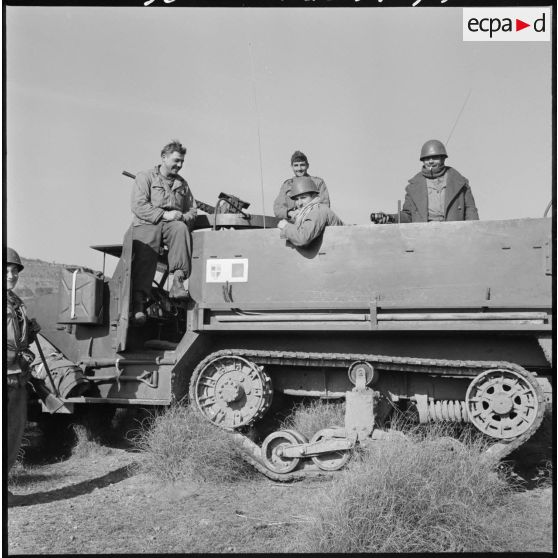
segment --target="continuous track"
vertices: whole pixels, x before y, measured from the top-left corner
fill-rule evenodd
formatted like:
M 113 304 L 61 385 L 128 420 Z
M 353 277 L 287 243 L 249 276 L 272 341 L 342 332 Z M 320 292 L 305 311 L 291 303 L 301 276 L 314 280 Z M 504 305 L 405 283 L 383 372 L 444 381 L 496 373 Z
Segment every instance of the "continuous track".
M 376 370 L 393 371 L 473 379 L 484 371 L 496 369 L 510 371 L 521 376 L 533 385 L 538 403 L 538 411 L 532 424 L 522 435 L 503 441 L 496 441 L 486 452 L 489 458 L 498 461 L 504 458 L 527 441 L 537 430 L 543 419 L 545 407 L 545 397 L 535 375 L 516 364 L 504 361 L 480 361 L 414 358 L 355 353 L 325 353 L 232 349 L 224 349 L 212 353 L 199 363 L 194 372 L 190 386 L 190 401 L 194 400 L 193 388 L 196 377 L 213 359 L 224 356 L 236 356 L 245 358 L 259 365 L 270 365 L 308 367 L 347 368 L 356 361 L 364 361 L 370 363 Z M 310 460 L 302 461 L 300 469 L 287 473 L 276 473 L 268 469 L 260 454 L 259 446 L 242 433 L 234 430 L 233 435 L 236 442 L 242 450 L 245 459 L 259 471 L 274 481 L 286 482 L 311 477 L 331 475 L 333 473 L 320 470 Z

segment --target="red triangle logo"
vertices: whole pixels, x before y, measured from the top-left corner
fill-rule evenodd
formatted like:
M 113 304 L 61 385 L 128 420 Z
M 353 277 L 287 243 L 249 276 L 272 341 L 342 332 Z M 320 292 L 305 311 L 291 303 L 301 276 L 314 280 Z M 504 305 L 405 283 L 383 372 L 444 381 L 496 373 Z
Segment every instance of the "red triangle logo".
M 516 31 L 519 31 L 527 27 L 531 27 L 529 26 L 531 25 L 521 20 L 516 18 Z

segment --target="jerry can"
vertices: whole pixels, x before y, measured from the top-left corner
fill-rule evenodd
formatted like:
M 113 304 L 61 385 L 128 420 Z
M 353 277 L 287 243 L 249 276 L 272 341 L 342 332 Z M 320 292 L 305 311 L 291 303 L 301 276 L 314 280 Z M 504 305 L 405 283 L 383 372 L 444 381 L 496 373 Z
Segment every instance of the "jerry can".
M 61 283 L 59 291 L 59 308 L 58 323 L 65 324 L 75 323 L 80 324 L 98 324 L 102 323 L 103 293 L 103 274 L 78 267 L 76 268 L 64 268 L 61 273 Z

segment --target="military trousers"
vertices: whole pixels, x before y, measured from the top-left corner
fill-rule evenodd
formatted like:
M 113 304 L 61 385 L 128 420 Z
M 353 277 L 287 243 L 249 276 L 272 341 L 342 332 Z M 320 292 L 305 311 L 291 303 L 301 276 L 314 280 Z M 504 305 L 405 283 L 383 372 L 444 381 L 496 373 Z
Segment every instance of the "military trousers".
M 185 279 L 189 277 L 191 266 L 191 235 L 187 225 L 181 221 L 162 221 L 157 224 L 144 224 L 132 226 L 133 251 L 132 266 L 132 291 L 135 299 L 147 300 L 150 296 L 152 283 L 155 276 L 159 251 L 163 244 L 168 247 L 168 255 L 169 271 L 172 273 L 178 270 L 183 270 Z
M 27 394 L 26 383 L 23 373 L 8 374 L 7 399 L 7 420 L 8 450 L 8 472 L 12 467 L 17 459 L 27 419 Z

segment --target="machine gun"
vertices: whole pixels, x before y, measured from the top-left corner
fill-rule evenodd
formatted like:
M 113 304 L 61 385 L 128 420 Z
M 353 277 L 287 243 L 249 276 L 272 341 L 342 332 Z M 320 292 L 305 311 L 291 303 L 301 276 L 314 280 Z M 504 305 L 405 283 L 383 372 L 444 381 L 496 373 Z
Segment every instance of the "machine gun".
M 370 219 L 372 223 L 379 224 L 396 223 L 397 221 L 394 215 L 390 214 L 386 214 L 382 212 L 374 212 L 370 214 Z
M 372 212 L 370 215 L 370 219 L 372 223 L 377 224 L 384 224 L 401 223 L 401 200 L 398 200 L 398 208 L 396 214 L 387 214 L 383 212 Z

